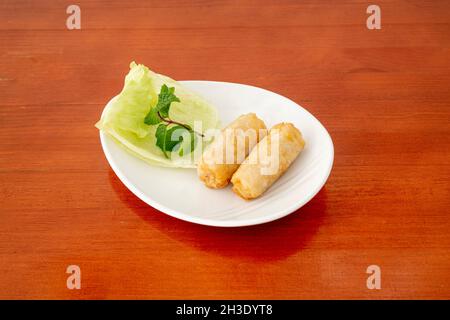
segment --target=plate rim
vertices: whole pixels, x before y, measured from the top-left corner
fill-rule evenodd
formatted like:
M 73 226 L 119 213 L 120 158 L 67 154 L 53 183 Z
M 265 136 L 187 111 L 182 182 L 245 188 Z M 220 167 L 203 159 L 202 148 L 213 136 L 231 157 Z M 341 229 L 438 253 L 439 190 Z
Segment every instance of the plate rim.
M 330 147 L 331 155 L 331 160 L 328 165 L 327 171 L 322 182 L 305 197 L 290 206 L 273 214 L 259 217 L 241 220 L 216 220 L 212 219 L 195 217 L 167 207 L 161 204 L 142 192 L 131 183 L 118 167 L 112 155 L 106 146 L 106 134 L 101 130 L 99 130 L 100 139 L 103 151 L 110 166 L 119 179 L 134 195 L 147 204 L 161 212 L 178 219 L 189 222 L 206 226 L 223 227 L 241 227 L 257 225 L 277 220 L 282 218 L 296 211 L 310 201 L 325 185 L 331 173 L 334 161 L 334 144 L 328 131 L 318 119 L 306 109 L 291 99 L 275 92 L 266 89 L 251 85 L 231 82 L 202 80 L 183 80 L 178 82 L 182 84 L 187 82 L 216 83 L 220 84 L 245 86 L 265 91 L 287 100 L 293 103 L 302 109 L 314 119 L 318 123 L 325 133 Z M 102 118 L 107 106 L 118 96 L 113 96 L 106 104 L 102 112 Z

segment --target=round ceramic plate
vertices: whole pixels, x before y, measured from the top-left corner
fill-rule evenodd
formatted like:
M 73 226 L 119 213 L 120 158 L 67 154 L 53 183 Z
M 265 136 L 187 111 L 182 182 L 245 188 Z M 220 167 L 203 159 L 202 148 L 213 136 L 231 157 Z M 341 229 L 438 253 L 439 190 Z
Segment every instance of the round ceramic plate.
M 149 205 L 171 216 L 187 221 L 204 225 L 228 227 L 246 226 L 270 222 L 292 213 L 313 198 L 325 183 L 331 171 L 334 155 L 333 143 L 327 131 L 315 117 L 296 103 L 275 93 L 253 86 L 231 83 L 207 81 L 180 81 L 183 85 L 200 94 L 217 107 L 222 124 L 227 124 L 243 114 L 253 112 L 266 123 L 268 128 L 280 122 L 291 122 L 301 131 L 306 142 L 305 148 L 288 170 L 268 191 L 259 198 L 251 201 L 245 201 L 232 192 L 231 187 L 218 190 L 209 189 L 199 180 L 195 169 L 176 169 L 152 166 L 129 154 L 104 133 L 100 132 L 101 143 L 106 157 L 115 173 L 128 189 Z

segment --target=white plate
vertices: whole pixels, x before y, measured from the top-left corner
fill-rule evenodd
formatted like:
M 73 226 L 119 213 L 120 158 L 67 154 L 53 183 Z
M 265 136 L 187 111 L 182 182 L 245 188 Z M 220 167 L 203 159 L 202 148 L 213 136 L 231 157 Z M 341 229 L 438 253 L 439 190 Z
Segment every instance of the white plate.
M 231 191 L 231 187 L 219 190 L 213 190 L 206 187 L 197 177 L 195 169 L 177 169 L 152 166 L 130 155 L 105 134 L 100 132 L 101 143 L 106 157 L 115 173 L 130 191 L 151 206 L 171 216 L 198 224 L 226 227 L 246 226 L 269 222 L 285 216 L 295 211 L 314 197 L 325 183 L 331 171 L 334 155 L 333 143 L 327 131 L 318 120 L 307 111 L 291 100 L 272 92 L 252 86 L 232 83 L 207 81 L 180 81 L 183 85 L 197 92 L 217 107 L 222 124 L 226 124 L 245 113 L 254 112 L 265 122 L 268 128 L 279 122 L 292 122 L 302 133 L 306 142 L 306 147 L 284 175 L 264 194 L 260 198 L 250 201 L 246 201 L 240 198 Z

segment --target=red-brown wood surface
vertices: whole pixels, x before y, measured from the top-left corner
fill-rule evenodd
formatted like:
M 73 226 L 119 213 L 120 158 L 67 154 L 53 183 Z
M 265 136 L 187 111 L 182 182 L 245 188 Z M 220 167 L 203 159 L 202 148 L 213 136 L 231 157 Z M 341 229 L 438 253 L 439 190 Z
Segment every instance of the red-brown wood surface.
M 10 1 L 0 3 L 0 298 L 99 298 L 315 298 L 450 298 L 450 222 L 449 218 L 450 146 L 450 1 L 375 1 L 382 11 L 382 30 L 367 30 L 367 0 L 332 1 L 108 1 L 104 0 L 76 1 L 81 9 L 81 30 L 66 30 L 68 1 Z M 140 201 L 119 181 L 106 162 L 95 125 L 106 102 L 120 90 L 131 60 L 142 62 L 156 71 L 178 79 L 202 79 L 245 83 L 266 88 L 291 98 L 313 113 L 328 128 L 335 145 L 335 164 L 327 184 L 307 205 L 284 219 L 255 227 L 223 229 L 196 225 L 171 218 Z M 81 266 L 81 290 L 67 290 L 66 267 L 73 264 Z M 381 267 L 382 289 L 368 290 L 366 268 L 373 263 Z

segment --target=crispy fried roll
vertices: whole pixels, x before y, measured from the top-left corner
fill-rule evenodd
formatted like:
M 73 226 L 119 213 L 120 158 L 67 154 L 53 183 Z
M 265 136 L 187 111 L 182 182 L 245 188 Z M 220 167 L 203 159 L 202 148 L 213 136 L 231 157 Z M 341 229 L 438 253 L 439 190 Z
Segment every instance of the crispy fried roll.
M 257 198 L 267 190 L 289 167 L 303 149 L 305 144 L 301 133 L 295 126 L 290 123 L 281 123 L 274 126 L 266 137 L 262 139 L 234 174 L 231 180 L 233 187 L 233 191 L 241 197 L 247 200 Z
M 263 121 L 258 118 L 254 113 L 249 113 L 238 118 L 226 127 L 207 148 L 203 154 L 197 168 L 197 172 L 200 179 L 210 188 L 224 188 L 229 182 L 231 177 L 253 148 L 266 134 L 266 127 Z

